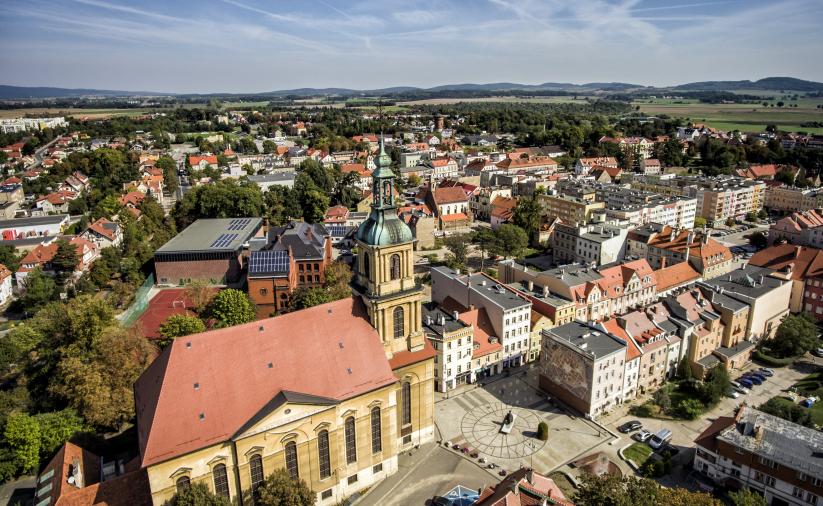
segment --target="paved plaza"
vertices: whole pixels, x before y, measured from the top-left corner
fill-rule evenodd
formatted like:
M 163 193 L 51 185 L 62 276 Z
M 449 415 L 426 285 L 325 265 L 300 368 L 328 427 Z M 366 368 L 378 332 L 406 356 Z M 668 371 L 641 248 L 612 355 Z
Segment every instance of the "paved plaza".
M 468 385 L 462 391 L 443 399 L 436 404 L 436 421 L 442 440 L 464 447 L 502 468 L 512 471 L 522 466 L 532 467 L 539 472 L 548 473 L 568 462 L 590 453 L 597 447 L 614 440 L 614 436 L 588 420 L 572 415 L 542 392 L 533 386 L 536 370 L 524 370 L 515 375 L 493 381 L 483 386 Z M 514 416 L 514 424 L 510 434 L 501 434 L 503 419 L 510 410 Z M 538 423 L 545 421 L 549 428 L 549 439 L 543 442 L 537 438 Z

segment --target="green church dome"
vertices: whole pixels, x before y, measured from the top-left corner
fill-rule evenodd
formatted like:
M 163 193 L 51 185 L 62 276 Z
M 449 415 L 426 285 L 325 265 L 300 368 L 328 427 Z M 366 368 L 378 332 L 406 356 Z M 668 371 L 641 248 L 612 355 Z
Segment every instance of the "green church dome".
M 393 209 L 382 211 L 372 210 L 367 220 L 360 225 L 356 234 L 356 239 L 366 244 L 376 246 L 385 246 L 410 242 L 413 241 L 413 236 L 409 227 L 398 217 Z

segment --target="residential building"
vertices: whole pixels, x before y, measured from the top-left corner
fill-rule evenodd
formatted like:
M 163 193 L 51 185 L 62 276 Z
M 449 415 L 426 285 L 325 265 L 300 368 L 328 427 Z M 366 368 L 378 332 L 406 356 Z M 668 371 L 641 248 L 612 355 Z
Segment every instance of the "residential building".
M 15 202 L 19 203 L 24 201 L 25 197 L 22 183 L 14 183 L 12 184 L 4 184 L 0 185 L 0 203 L 4 203 Z
M 460 319 L 459 313 L 455 311 L 450 314 L 430 304 L 423 307 L 423 330 L 432 347 L 436 352 L 434 360 L 435 367 L 434 374 L 434 390 L 440 392 L 446 392 L 460 385 L 472 382 L 472 356 L 474 345 L 474 336 L 472 325 L 464 322 Z
M 52 261 L 57 253 L 59 245 L 56 238 L 52 238 L 31 249 L 20 262 L 20 266 L 15 275 L 19 290 L 25 290 L 25 280 L 29 272 L 37 268 L 41 269 L 44 273 L 52 275 L 56 273 Z M 73 237 L 67 242 L 76 248 L 78 263 L 71 276 L 79 277 L 82 272 L 86 271 L 99 255 L 99 251 L 95 244 L 80 237 Z
M 499 196 L 492 201 L 489 217 L 491 227 L 494 231 L 502 224 L 509 223 L 512 219 L 514 214 L 514 210 L 517 205 L 517 199 L 512 197 L 507 197 Z
M 648 259 L 650 265 L 656 269 L 682 262 L 688 262 L 705 280 L 728 273 L 733 267 L 733 256 L 728 247 L 711 238 L 708 233 L 688 230 L 680 230 L 667 226 L 654 223 L 629 232 L 627 241 L 628 245 L 627 255 Z
M 695 439 L 696 451 L 692 468 L 704 476 L 726 487 L 747 488 L 764 497 L 766 504 L 777 505 L 807 506 L 823 503 L 823 432 L 802 426 L 743 404 L 732 417 L 719 417 Z
M 574 168 L 575 175 L 587 175 L 593 167 L 598 166 L 617 168 L 618 163 L 615 157 L 591 157 L 589 158 L 581 158 L 576 161 Z
M 414 167 L 422 163 L 427 162 L 430 158 L 430 152 L 426 150 L 427 151 L 403 152 L 400 153 L 400 159 L 399 163 L 400 167 Z
M 528 358 L 530 328 L 531 302 L 515 290 L 484 274 L 463 274 L 447 267 L 435 267 L 430 270 L 432 283 L 432 300 L 448 309 L 452 309 L 448 302 L 456 303 L 460 309 L 485 309 L 492 327 L 502 346 L 502 368 L 516 367 L 525 363 Z
M 823 192 L 818 188 L 805 189 L 792 186 L 780 185 L 766 185 L 764 206 L 770 210 L 788 212 L 800 212 L 815 209 L 823 208 Z
M 458 165 L 456 160 L 450 157 L 447 156 L 443 157 L 432 158 L 430 163 L 433 169 L 433 175 L 435 179 L 439 180 L 452 178 L 456 178 L 458 175 Z
M 549 221 L 555 218 L 559 218 L 562 222 L 572 225 L 589 223 L 595 211 L 606 208 L 604 202 L 592 202 L 577 198 L 563 195 L 540 195 L 538 199 L 543 209 L 543 214 L 547 217 Z
M 264 192 L 268 191 L 273 186 L 283 186 L 289 188 L 293 187 L 295 179 L 295 172 L 290 170 L 286 171 L 280 171 L 268 174 L 249 175 L 247 178 L 250 182 L 254 183 Z
M 814 209 L 803 211 L 797 211 L 778 220 L 769 227 L 768 236 L 769 243 L 773 244 L 780 241 L 784 241 L 794 245 L 807 246 L 815 248 L 823 248 L 823 210 Z
M 641 310 L 637 310 L 616 317 L 617 323 L 640 352 L 640 357 L 636 390 L 638 394 L 644 394 L 658 389 L 669 378 L 675 374 L 680 356 L 681 339 L 675 333 L 668 331 L 666 327 L 657 325 L 647 312 Z
M 218 160 L 216 155 L 189 155 L 188 160 L 189 164 L 192 169 L 200 170 L 204 170 L 210 166 L 214 168 L 218 168 Z
M 492 204 L 498 197 L 507 198 L 512 198 L 512 188 L 504 187 L 481 187 L 471 195 L 469 202 L 469 208 L 472 214 L 475 219 L 490 220 L 492 208 Z
M 487 487 L 481 491 L 479 496 L 471 506 L 531 506 L 536 505 L 573 506 L 572 502 L 566 498 L 562 491 L 552 479 L 542 475 L 529 468 L 521 468 L 507 475 L 500 483 Z
M 613 222 L 601 222 L 575 226 L 560 223 L 556 225 L 550 241 L 555 262 L 560 263 L 585 263 L 596 267 L 602 265 L 622 261 L 625 256 L 629 227 Z
M 662 167 L 660 162 L 658 159 L 650 158 L 646 158 L 641 160 L 640 161 L 640 170 L 642 174 L 647 175 L 659 175 L 662 171 Z
M 765 190 L 766 186 L 764 182 L 730 177 L 714 179 L 700 179 L 700 186 L 695 190 L 693 195 L 697 200 L 697 214 L 706 219 L 709 224 L 722 224 L 728 219 L 743 219 L 749 212 L 757 213 L 762 209 L 765 202 Z
M 702 279 L 701 275 L 687 262 L 681 262 L 661 268 L 655 271 L 655 276 L 657 280 L 657 285 L 656 289 L 658 297 L 663 297 L 682 288 L 693 284 Z
M 575 321 L 543 331 L 543 345 L 540 357 L 539 382 L 542 389 L 589 417 L 597 417 L 623 401 L 623 382 L 626 342 L 600 328 L 579 321 Z
M 213 284 L 232 284 L 241 281 L 243 257 L 246 243 L 253 237 L 262 235 L 262 218 L 233 218 L 231 219 L 199 219 L 180 232 L 156 251 L 154 259 L 156 282 L 161 285 L 184 285 L 195 280 L 203 281 Z
M 12 282 L 13 274 L 11 270 L 3 264 L 0 264 L 0 305 L 4 305 L 12 298 L 13 292 L 13 286 Z
M 804 311 L 812 315 L 819 320 L 823 320 L 823 250 L 815 248 L 785 244 L 771 246 L 756 253 L 749 261 L 750 265 L 766 268 L 772 271 L 772 276 L 791 280 L 792 287 L 789 305 L 790 312 L 797 313 Z
M 111 221 L 105 218 L 101 217 L 93 223 L 89 225 L 87 229 L 80 236 L 94 243 L 95 243 L 98 249 L 102 249 L 108 247 L 114 247 L 118 246 L 122 243 L 123 237 L 122 230 L 119 224 Z
M 433 191 L 429 190 L 425 199 L 425 203 L 434 211 L 439 223 L 439 229 L 443 230 L 466 227 L 471 223 L 471 216 L 468 203 L 469 199 L 465 191 L 459 186 L 444 187 L 436 186 Z
M 615 144 L 624 152 L 632 155 L 637 158 L 644 159 L 651 158 L 654 146 L 654 142 L 643 137 L 620 137 L 614 138 L 605 136 L 599 139 L 599 144 Z
M 499 170 L 511 173 L 553 172 L 558 171 L 558 163 L 553 159 L 546 156 L 533 156 L 526 155 L 524 156 L 518 156 L 514 158 L 507 157 L 495 165 Z

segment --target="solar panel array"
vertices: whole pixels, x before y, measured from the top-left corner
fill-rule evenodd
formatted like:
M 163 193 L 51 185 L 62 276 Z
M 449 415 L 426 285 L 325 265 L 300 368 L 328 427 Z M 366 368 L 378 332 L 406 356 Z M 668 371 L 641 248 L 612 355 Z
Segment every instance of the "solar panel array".
M 229 223 L 227 230 L 231 231 L 242 230 L 250 224 L 251 220 L 250 218 L 239 218 L 237 219 L 232 219 Z
M 237 238 L 239 234 L 222 234 L 209 246 L 212 248 L 221 249 L 226 248 Z
M 249 273 L 288 272 L 289 263 L 288 252 L 281 250 L 264 250 L 253 252 L 250 257 Z

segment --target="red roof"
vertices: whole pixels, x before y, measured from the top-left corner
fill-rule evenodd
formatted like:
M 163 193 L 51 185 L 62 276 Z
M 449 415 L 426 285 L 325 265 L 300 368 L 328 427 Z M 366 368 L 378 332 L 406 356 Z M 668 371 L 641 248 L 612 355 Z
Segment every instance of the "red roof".
M 434 200 L 438 205 L 443 204 L 463 202 L 468 202 L 468 198 L 463 188 L 456 186 L 451 187 L 436 187 L 434 193 Z
M 115 240 L 116 236 L 117 225 L 109 220 L 105 218 L 101 217 L 96 221 L 94 223 L 90 224 L 88 228 L 96 233 L 105 237 L 112 241 Z
M 627 342 L 626 355 L 626 361 L 628 362 L 641 356 L 641 351 L 627 333 L 620 325 L 617 319 L 612 318 L 612 319 L 602 322 L 603 327 L 611 334 Z
M 700 279 L 700 273 L 693 269 L 688 262 L 680 262 L 654 272 L 658 281 L 657 290 L 659 292 L 667 290 L 671 288 L 680 286 Z
M 464 311 L 459 313 L 459 319 L 465 323 L 473 326 L 475 348 L 473 348 L 472 354 L 472 358 L 476 358 L 500 351 L 502 346 L 498 340 L 491 342 L 490 338 L 495 336 L 493 327 L 485 308 Z
M 189 162 L 191 166 L 195 166 L 199 165 L 201 161 L 205 161 L 206 163 L 214 166 L 218 166 L 218 160 L 216 155 L 208 155 L 204 156 L 190 155 L 189 158 Z
M 268 413 L 276 397 L 286 398 L 293 395 L 339 401 L 397 382 L 387 359 L 379 335 L 369 322 L 362 301 L 353 297 L 268 319 L 179 338 L 162 352 L 135 384 L 135 397 L 139 443 L 143 467 L 167 460 L 228 439 L 244 429 L 249 422 Z

